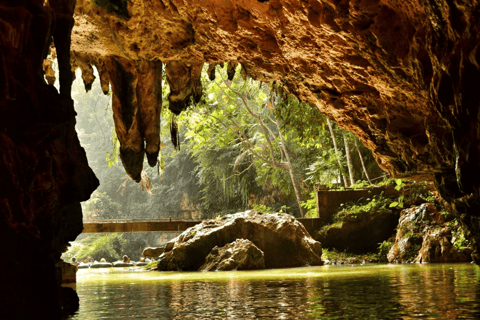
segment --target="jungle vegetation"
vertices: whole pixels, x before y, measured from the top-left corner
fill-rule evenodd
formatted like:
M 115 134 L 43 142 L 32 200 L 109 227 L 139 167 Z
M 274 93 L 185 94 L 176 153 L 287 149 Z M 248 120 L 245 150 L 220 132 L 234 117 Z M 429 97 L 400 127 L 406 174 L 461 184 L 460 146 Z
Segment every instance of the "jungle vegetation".
M 226 68 L 217 67 L 215 81 L 209 80 L 205 69 L 202 75 L 203 97 L 199 103 L 193 105 L 179 116 L 174 115 L 167 109 L 169 88 L 163 74 L 163 104 L 161 120 L 161 150 L 156 167 L 152 168 L 145 162 L 140 184 L 135 183 L 126 175 L 118 155 L 119 145 L 114 128 L 110 94 L 104 95 L 98 82 L 86 93 L 79 73 L 72 89 L 77 115 L 76 129 L 81 143 L 85 149 L 90 166 L 100 180 L 100 185 L 88 201 L 83 203 L 84 220 L 97 219 L 212 218 L 253 208 L 266 212 L 286 212 L 295 216 L 316 217 L 315 190 L 319 187 L 339 188 L 368 186 L 375 179 L 384 175 L 375 162 L 370 151 L 360 143 L 356 137 L 330 121 L 315 107 L 302 102 L 291 96 L 274 83 L 265 83 L 242 77 L 239 69 L 232 81 L 228 80 Z M 105 257 L 118 258 L 121 251 L 128 251 L 122 235 L 97 235 L 93 237 L 82 235 L 85 239 L 70 254 L 84 256 L 97 254 L 85 248 L 103 242 Z M 171 143 L 171 126 L 177 127 L 176 144 Z M 140 236 L 130 235 L 129 240 L 144 245 Z
M 368 149 L 362 145 L 354 135 L 340 128 L 320 113 L 317 108 L 306 104 L 289 95 L 274 83 L 262 83 L 249 78 L 243 79 L 238 71 L 233 81 L 229 81 L 225 70 L 217 66 L 215 81 L 210 81 L 205 71 L 202 77 L 204 92 L 202 100 L 188 109 L 179 116 L 174 116 L 168 109 L 168 85 L 164 85 L 161 130 L 162 147 L 157 167 L 151 168 L 145 163 L 141 184 L 137 184 L 127 177 L 118 156 L 119 145 L 113 124 L 110 95 L 104 96 L 99 85 L 94 85 L 89 92 L 85 91 L 80 81 L 74 82 L 73 95 L 77 112 L 77 129 L 81 143 L 86 150 L 90 165 L 102 183 L 89 201 L 84 204 L 84 217 L 97 219 L 180 217 L 188 210 L 198 211 L 204 219 L 261 206 L 264 210 L 289 212 L 297 217 L 314 214 L 308 204 L 316 187 L 348 187 L 352 185 L 369 185 L 371 180 L 384 174 L 378 167 Z M 179 149 L 170 142 L 170 127 L 173 122 L 178 128 Z

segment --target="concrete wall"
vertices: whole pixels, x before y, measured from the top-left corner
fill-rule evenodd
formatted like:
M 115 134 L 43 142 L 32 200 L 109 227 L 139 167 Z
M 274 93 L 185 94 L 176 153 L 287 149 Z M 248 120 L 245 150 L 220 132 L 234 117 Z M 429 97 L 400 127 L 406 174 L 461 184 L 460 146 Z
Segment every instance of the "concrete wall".
M 317 209 L 319 216 L 321 226 L 322 225 L 330 222 L 332 215 L 338 212 L 341 204 L 344 203 L 352 202 L 360 204 L 368 202 L 367 198 L 371 199 L 374 195 L 378 195 L 383 192 L 385 197 L 395 196 L 399 196 L 403 194 L 408 195 L 412 193 L 413 189 L 407 187 L 398 192 L 392 185 L 387 187 L 377 187 L 368 189 L 356 190 L 351 189 L 343 190 L 321 190 L 317 191 Z M 426 190 L 435 191 L 433 184 L 429 184 L 423 188 Z

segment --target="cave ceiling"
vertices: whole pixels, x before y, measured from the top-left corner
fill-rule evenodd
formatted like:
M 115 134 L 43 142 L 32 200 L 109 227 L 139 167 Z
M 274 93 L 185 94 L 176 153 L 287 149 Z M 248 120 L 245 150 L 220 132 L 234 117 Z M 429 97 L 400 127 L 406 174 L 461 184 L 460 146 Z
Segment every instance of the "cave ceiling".
M 394 176 L 419 176 L 453 172 L 461 189 L 465 192 L 478 189 L 469 173 L 471 168 L 479 168 L 479 134 L 478 130 L 480 95 L 480 1 L 474 0 L 276 0 L 264 1 L 242 0 L 77 0 L 71 46 L 73 68 L 81 67 L 87 90 L 94 78 L 91 65 L 98 68 L 103 91 L 108 93 L 108 82 L 112 86 L 116 129 L 121 143 L 122 160 L 129 174 L 138 181 L 145 153 L 153 163 L 160 143 L 154 137 L 158 132 L 158 118 L 161 107 L 161 78 L 156 73 L 164 67 L 171 90 L 168 107 L 177 114 L 202 96 L 200 72 L 204 64 L 226 63 L 232 67 L 239 63 L 244 74 L 261 81 L 275 81 L 291 94 L 317 108 L 344 128 L 356 134 L 373 153 L 380 166 Z

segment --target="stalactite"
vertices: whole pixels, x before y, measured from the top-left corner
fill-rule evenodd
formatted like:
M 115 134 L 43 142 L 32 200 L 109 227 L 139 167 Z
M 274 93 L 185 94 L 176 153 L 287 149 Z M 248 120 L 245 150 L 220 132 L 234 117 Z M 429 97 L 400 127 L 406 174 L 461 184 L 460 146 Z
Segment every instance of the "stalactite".
M 140 126 L 139 126 L 142 137 L 144 137 L 146 146 L 146 153 L 149 165 L 153 167 L 157 164 L 157 160 L 160 148 L 160 117 L 162 105 L 162 62 L 158 60 L 153 61 L 140 61 L 137 65 L 137 72 L 138 80 L 136 90 L 138 105 L 138 113 L 137 115 Z
M 73 80 L 70 62 L 70 53 L 71 33 L 74 23 L 73 15 L 75 6 L 75 1 L 55 0 L 50 0 L 49 3 L 50 7 L 56 12 L 56 22 L 53 34 L 54 41 L 57 52 L 57 57 L 59 68 L 60 94 L 65 97 L 71 98 L 71 89 Z
M 210 81 L 214 81 L 216 77 L 215 74 L 215 69 L 217 65 L 218 64 L 212 63 L 210 64 L 209 64 L 207 72 L 208 76 L 210 80 Z
M 247 71 L 246 66 L 245 64 L 241 64 L 241 76 L 244 81 L 246 81 L 248 76 L 248 72 Z
M 187 108 L 192 102 L 197 103 L 200 101 L 202 94 L 201 75 L 201 71 L 203 67 L 203 63 L 187 63 L 180 61 L 171 61 L 166 63 L 165 68 L 167 77 L 167 81 L 170 86 L 170 93 L 168 97 L 169 101 L 169 108 L 173 113 L 177 115 Z
M 143 137 L 141 133 L 137 117 L 138 107 L 136 92 L 137 79 L 135 67 L 132 62 L 122 58 L 112 58 L 106 61 L 113 93 L 112 102 L 112 106 L 114 117 L 115 128 L 120 144 L 120 157 L 127 173 L 134 181 L 139 182 L 141 179 L 141 175 L 145 151 Z
M 108 75 L 108 71 L 105 65 L 105 62 L 103 58 L 99 58 L 95 65 L 99 74 L 100 78 L 101 87 L 104 94 L 108 94 L 109 90 L 109 85 L 110 83 Z
M 227 74 L 228 80 L 232 81 L 234 79 L 236 67 L 238 66 L 238 62 L 230 61 L 227 66 Z

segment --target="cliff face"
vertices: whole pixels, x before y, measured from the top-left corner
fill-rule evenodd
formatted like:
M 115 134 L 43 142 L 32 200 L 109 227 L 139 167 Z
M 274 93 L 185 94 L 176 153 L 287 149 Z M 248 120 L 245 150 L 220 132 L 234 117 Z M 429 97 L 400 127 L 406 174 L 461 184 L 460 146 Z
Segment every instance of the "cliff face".
M 475 143 L 466 144 L 459 136 L 470 134 L 475 127 L 479 98 L 474 88 L 480 79 L 478 67 L 480 52 L 476 50 L 479 40 L 479 1 L 422 1 L 418 0 L 350 1 L 286 1 L 274 0 L 263 2 L 242 0 L 234 1 L 209 0 L 205 1 L 145 1 L 125 2 L 128 16 L 118 17 L 118 11 L 108 11 L 107 1 L 97 1 L 103 8 L 84 0 L 77 2 L 72 50 L 101 60 L 116 55 L 134 62 L 158 58 L 167 64 L 167 72 L 171 64 L 168 83 L 177 87 L 170 100 L 171 105 L 195 91 L 195 82 L 200 74 L 194 70 L 204 63 L 239 62 L 247 74 L 259 80 L 276 80 L 290 92 L 317 107 L 341 125 L 357 134 L 368 147 L 373 150 L 381 166 L 390 173 L 411 175 L 449 171 L 454 168 L 455 158 L 459 156 L 460 166 L 467 166 L 473 161 L 460 150 Z M 468 194 L 473 182 L 462 181 Z M 185 88 L 178 88 L 175 81 L 181 79 Z M 181 111 L 183 107 L 175 106 L 176 112 Z
M 77 0 L 55 0 L 0 0 L 0 37 L 2 52 L 0 61 L 0 107 L 1 243 L 3 248 L 15 238 L 19 246 L 8 250 L 7 258 L 19 263 L 19 252 L 56 259 L 65 241 L 78 232 L 81 224 L 78 201 L 86 199 L 97 183 L 88 166 L 74 131 L 74 113 L 70 93 L 72 75 L 71 68 L 80 67 L 87 90 L 94 80 L 92 65 L 97 67 L 104 93 L 113 88 L 115 125 L 121 144 L 121 156 L 127 172 L 137 181 L 144 155 L 152 165 L 159 149 L 156 137 L 161 99 L 160 69 L 165 67 L 170 88 L 169 107 L 176 114 L 201 97 L 200 71 L 204 63 L 226 63 L 231 73 L 239 62 L 242 66 L 242 75 L 265 81 L 275 80 L 288 91 L 320 110 L 343 127 L 355 133 L 373 152 L 381 168 L 397 176 L 415 176 L 434 180 L 442 196 L 451 203 L 480 245 L 480 169 L 480 112 L 480 0 L 308 0 L 304 1 L 282 0 L 259 1 L 249 0 Z M 42 66 L 47 72 L 47 80 L 51 82 L 48 64 L 44 62 L 52 35 L 60 69 L 60 94 L 43 80 Z M 32 270 L 13 271 L 16 280 L 24 272 L 33 277 Z M 40 263 L 51 274 L 53 263 Z M 28 281 L 19 280 L 21 290 Z
M 51 7 L 43 7 L 43 1 L 0 1 L 0 78 L 0 245 L 2 252 L 0 298 L 0 307 L 3 319 L 57 319 L 61 317 L 62 307 L 59 302 L 64 292 L 60 287 L 61 275 L 55 266 L 69 241 L 73 241 L 82 230 L 82 214 L 79 201 L 87 200 L 99 183 L 88 165 L 85 153 L 79 143 L 75 129 L 75 113 L 70 95 L 71 76 L 69 62 L 69 33 L 67 29 L 73 25 L 72 13 L 73 7 L 70 1 L 51 1 Z M 54 87 L 46 84 L 43 77 L 42 66 L 53 34 L 59 56 L 62 88 L 60 95 Z

